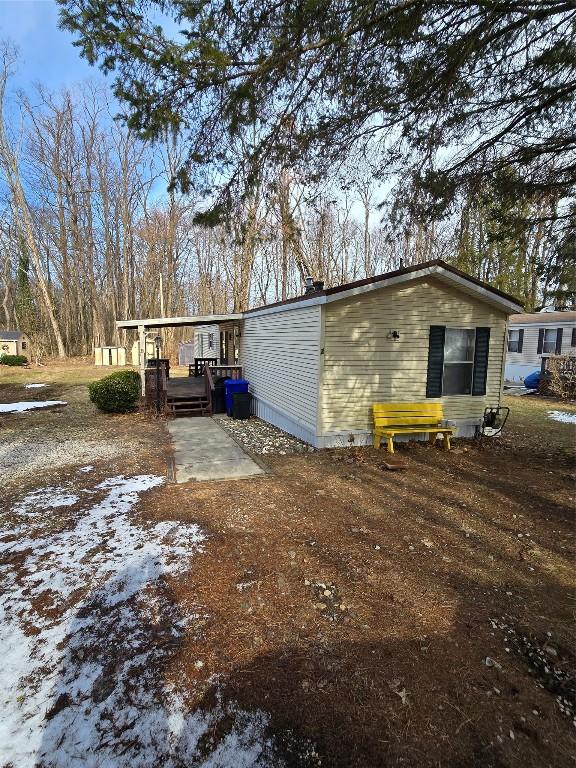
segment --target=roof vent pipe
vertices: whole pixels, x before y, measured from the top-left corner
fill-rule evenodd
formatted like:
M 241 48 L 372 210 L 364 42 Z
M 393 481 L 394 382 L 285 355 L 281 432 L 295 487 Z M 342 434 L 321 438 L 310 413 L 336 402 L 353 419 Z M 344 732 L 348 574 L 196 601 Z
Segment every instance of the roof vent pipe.
M 316 292 L 322 291 L 324 288 L 324 281 L 314 281 L 313 284 L 313 290 Z
M 313 277 L 309 276 L 305 278 L 305 294 L 313 293 L 315 290 Z

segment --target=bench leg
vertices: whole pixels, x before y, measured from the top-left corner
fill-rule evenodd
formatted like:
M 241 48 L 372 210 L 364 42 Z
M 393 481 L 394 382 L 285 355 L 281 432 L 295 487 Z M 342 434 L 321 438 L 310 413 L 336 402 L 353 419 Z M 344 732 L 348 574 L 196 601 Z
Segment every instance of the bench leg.
M 394 452 L 393 438 L 390 436 L 391 437 L 387 437 L 387 452 L 393 454 Z
M 373 444 L 375 449 L 379 449 L 381 444 L 381 436 L 379 433 L 375 432 L 374 436 L 374 440 Z
M 430 432 L 429 435 L 429 442 L 432 446 L 433 445 L 436 443 L 437 437 L 437 433 L 435 432 Z
M 444 450 L 448 450 L 449 451 L 451 446 L 450 441 L 450 434 L 448 433 L 444 433 L 443 436 L 443 446 Z

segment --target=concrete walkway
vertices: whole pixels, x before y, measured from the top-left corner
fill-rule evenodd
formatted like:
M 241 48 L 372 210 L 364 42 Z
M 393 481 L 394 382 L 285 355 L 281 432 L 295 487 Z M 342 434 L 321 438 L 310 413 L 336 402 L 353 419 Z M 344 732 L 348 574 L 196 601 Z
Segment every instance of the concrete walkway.
M 199 481 L 240 478 L 264 474 L 264 470 L 249 457 L 235 440 L 210 417 L 185 417 L 170 421 L 167 426 L 175 446 L 175 460 L 176 482 L 181 483 L 193 480 Z

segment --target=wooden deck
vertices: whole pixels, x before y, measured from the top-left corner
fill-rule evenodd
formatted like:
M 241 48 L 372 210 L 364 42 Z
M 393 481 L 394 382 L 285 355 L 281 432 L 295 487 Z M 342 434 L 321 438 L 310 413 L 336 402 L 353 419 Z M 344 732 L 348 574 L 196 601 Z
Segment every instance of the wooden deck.
M 200 416 L 212 415 L 215 383 L 218 379 L 227 378 L 239 379 L 242 375 L 242 366 L 219 364 L 215 362 L 214 366 L 205 367 L 205 375 L 194 375 L 195 371 L 193 365 L 189 368 L 191 376 L 173 376 L 166 379 L 165 368 L 161 368 L 160 389 L 160 399 L 157 405 L 156 394 L 156 378 L 157 374 L 153 367 L 147 368 L 145 374 L 146 401 L 149 406 L 155 407 L 159 410 L 173 416 L 184 415 L 189 416 L 196 415 Z

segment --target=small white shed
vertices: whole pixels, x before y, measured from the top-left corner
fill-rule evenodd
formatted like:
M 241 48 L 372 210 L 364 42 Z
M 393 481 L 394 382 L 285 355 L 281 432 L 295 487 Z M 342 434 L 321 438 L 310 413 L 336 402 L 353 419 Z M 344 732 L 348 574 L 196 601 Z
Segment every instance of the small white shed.
M 96 366 L 122 366 L 126 365 L 126 351 L 125 347 L 108 346 L 104 347 L 96 347 L 94 351 Z
M 13 331 L 5 330 L 0 332 L 0 356 L 5 355 L 23 355 L 27 357 L 29 356 L 29 340 L 27 335 L 20 331 Z

